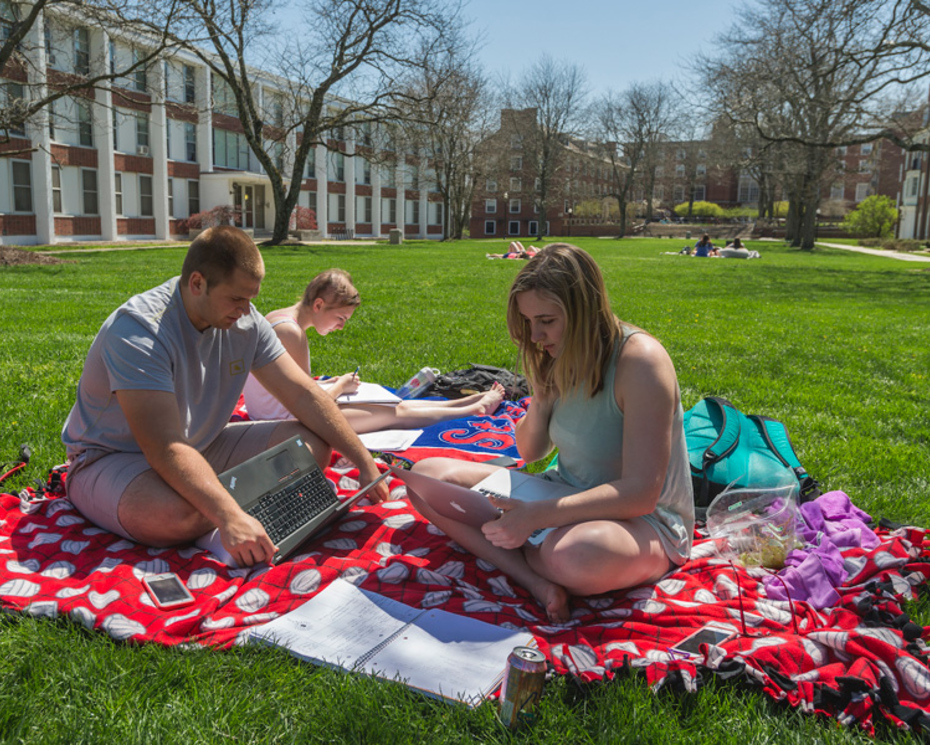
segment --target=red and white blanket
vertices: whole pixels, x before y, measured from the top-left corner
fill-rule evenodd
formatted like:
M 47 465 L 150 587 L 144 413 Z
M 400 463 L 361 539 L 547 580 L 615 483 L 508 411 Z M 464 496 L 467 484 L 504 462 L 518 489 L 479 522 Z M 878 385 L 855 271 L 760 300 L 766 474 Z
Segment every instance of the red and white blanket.
M 90 525 L 60 494 L 31 505 L 8 493 L 0 497 L 0 607 L 40 616 L 65 616 L 120 640 L 166 644 L 196 643 L 224 648 L 245 641 L 250 628 L 298 606 L 338 576 L 416 607 L 434 607 L 533 632 L 557 672 L 594 682 L 629 668 L 641 670 L 655 688 L 671 684 L 691 691 L 710 674 L 739 678 L 761 687 L 774 698 L 872 730 L 875 711 L 902 727 L 930 725 L 930 677 L 924 640 L 930 630 L 909 623 L 902 606 L 930 575 L 930 545 L 924 529 L 879 530 L 880 546 L 871 550 L 843 549 L 846 574 L 836 606 L 819 611 L 806 603 L 768 599 L 759 573 L 716 558 L 708 541 L 697 540 L 692 560 L 651 586 L 575 600 L 570 624 L 551 626 L 534 600 L 488 562 L 474 558 L 417 515 L 405 499 L 402 482 L 393 481 L 391 502 L 356 509 L 289 563 L 269 569 L 231 570 L 198 548 L 149 549 Z M 195 605 L 165 612 L 153 606 L 140 582 L 144 574 L 171 570 L 182 576 L 196 599 Z M 700 665 L 671 651 L 678 642 L 711 619 L 739 628 L 738 637 L 710 650 Z M 344 495 L 357 488 L 357 471 L 334 463 L 326 472 Z

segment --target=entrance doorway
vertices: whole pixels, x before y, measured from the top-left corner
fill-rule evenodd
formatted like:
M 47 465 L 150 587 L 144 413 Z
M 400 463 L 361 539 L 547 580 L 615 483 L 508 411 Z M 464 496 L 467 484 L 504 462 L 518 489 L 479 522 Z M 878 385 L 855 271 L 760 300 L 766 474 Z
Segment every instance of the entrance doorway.
M 265 226 L 265 185 L 255 185 L 233 184 L 234 208 L 239 218 L 239 226 L 245 229 L 253 229 L 263 230 Z

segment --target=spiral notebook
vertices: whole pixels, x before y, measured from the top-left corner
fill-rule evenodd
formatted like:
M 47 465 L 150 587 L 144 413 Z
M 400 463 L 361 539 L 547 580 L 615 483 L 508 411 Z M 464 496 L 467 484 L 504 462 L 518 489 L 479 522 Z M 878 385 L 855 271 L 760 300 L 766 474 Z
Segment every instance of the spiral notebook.
M 417 691 L 448 702 L 459 702 L 474 707 L 496 690 L 502 678 L 510 652 L 517 646 L 531 646 L 535 644 L 533 635 L 440 610 L 416 608 L 360 588 L 342 579 L 337 579 L 298 608 L 251 630 L 250 640 L 283 647 L 299 658 L 318 664 L 400 682 Z

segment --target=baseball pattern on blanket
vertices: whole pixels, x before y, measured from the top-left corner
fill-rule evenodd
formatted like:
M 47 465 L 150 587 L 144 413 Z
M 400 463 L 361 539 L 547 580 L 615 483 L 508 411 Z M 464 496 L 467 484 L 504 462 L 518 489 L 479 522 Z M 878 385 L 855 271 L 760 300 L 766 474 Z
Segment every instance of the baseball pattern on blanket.
M 771 598 L 764 587 L 771 575 L 760 569 L 749 570 L 717 558 L 709 540 L 697 539 L 692 559 L 656 584 L 621 593 L 575 599 L 570 624 L 552 627 L 530 596 L 489 563 L 475 558 L 417 515 L 405 499 L 402 483 L 391 481 L 392 502 L 353 509 L 343 521 L 305 547 L 295 560 L 272 568 L 232 570 L 197 548 L 149 549 L 92 526 L 60 494 L 31 505 L 12 495 L 0 495 L 0 607 L 37 616 L 66 617 L 118 639 L 171 645 L 192 642 L 224 648 L 245 640 L 250 628 L 294 609 L 338 577 L 418 608 L 437 608 L 533 633 L 557 672 L 592 682 L 631 668 L 642 672 L 656 689 L 666 684 L 691 691 L 710 674 L 743 678 L 780 700 L 871 729 L 877 711 L 897 725 L 930 725 L 930 678 L 923 639 L 930 631 L 908 622 L 902 606 L 930 576 L 930 543 L 924 529 L 909 528 L 873 533 L 861 523 L 865 513 L 843 514 L 838 491 L 816 510 L 820 534 L 846 536 L 834 547 L 843 559 L 843 575 L 833 607 L 819 609 L 808 602 Z M 196 597 L 194 605 L 161 611 L 151 603 L 140 580 L 143 574 L 176 571 Z M 710 620 L 730 627 L 737 635 L 719 646 L 706 647 L 701 657 L 686 659 L 673 648 Z M 343 496 L 357 489 L 357 471 L 336 458 L 326 472 Z M 873 542 L 849 540 L 850 518 L 867 531 Z

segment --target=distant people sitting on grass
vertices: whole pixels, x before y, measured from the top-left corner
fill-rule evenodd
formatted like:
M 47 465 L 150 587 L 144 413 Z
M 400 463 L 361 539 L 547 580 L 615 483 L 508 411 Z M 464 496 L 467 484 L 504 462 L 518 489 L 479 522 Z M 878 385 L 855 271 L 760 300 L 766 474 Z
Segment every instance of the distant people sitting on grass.
M 70 464 L 66 488 L 69 500 L 90 522 L 147 546 L 164 547 L 191 542 L 217 527 L 224 547 L 241 567 L 271 560 L 277 550 L 260 522 L 245 513 L 215 475 L 295 435 L 301 435 L 320 466 L 328 465 L 334 448 L 359 467 L 361 483 L 367 484 L 379 476 L 379 467 L 331 398 L 292 360 L 268 323 L 250 302 L 259 292 L 265 271 L 262 255 L 248 234 L 232 226 L 206 228 L 190 245 L 179 276 L 129 299 L 106 319 L 90 348 L 77 389 L 77 399 L 61 432 Z M 286 422 L 229 422 L 250 370 L 289 407 L 294 419 Z M 383 483 L 371 497 L 379 502 L 389 498 Z
M 701 238 L 695 245 L 693 255 L 695 257 L 714 257 L 719 255 L 717 250 L 711 241 L 708 234 L 704 234 Z
M 274 310 L 265 317 L 286 350 L 304 373 L 311 374 L 307 331 L 312 327 L 321 337 L 343 328 L 362 301 L 350 275 L 342 269 L 331 269 L 318 275 L 309 283 L 300 300 L 290 307 Z M 365 433 L 387 429 L 413 429 L 468 416 L 492 415 L 503 401 L 504 388 L 496 382 L 490 390 L 455 400 L 443 401 L 403 401 L 395 405 L 363 403 L 340 403 L 340 411 L 357 433 Z M 293 419 L 293 414 L 254 376 L 250 374 L 243 391 L 245 406 L 251 420 L 272 420 Z M 319 381 L 321 387 L 335 399 L 344 394 L 350 394 L 358 390 L 360 379 L 357 371 Z
M 724 248 L 719 250 L 719 255 L 724 258 L 737 258 L 741 259 L 756 258 L 760 258 L 759 251 L 751 251 L 744 246 L 738 237 Z
M 526 260 L 532 258 L 540 250 L 533 246 L 526 248 L 518 241 L 514 241 L 510 243 L 507 253 L 501 254 L 486 254 L 486 258 L 491 259 L 515 259 Z

